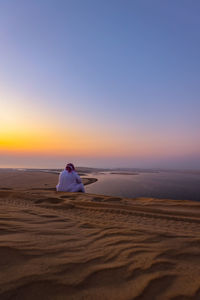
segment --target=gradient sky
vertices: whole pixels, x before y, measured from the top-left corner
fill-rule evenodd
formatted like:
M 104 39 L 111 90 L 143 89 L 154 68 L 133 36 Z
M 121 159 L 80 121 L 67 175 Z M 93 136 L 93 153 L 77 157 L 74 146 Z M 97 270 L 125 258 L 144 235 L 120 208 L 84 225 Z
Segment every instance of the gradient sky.
M 0 167 L 62 167 L 67 161 L 73 161 L 76 165 L 100 167 L 128 167 L 193 168 L 200 169 L 200 2 L 196 0 L 151 0 L 24 0 L 0 1 Z

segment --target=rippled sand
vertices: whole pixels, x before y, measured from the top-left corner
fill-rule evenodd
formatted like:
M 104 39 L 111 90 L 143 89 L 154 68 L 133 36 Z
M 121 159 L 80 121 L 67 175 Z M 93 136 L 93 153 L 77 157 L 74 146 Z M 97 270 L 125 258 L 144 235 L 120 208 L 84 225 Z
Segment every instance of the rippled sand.
M 56 177 L 51 177 L 52 182 L 46 183 L 48 187 L 37 186 L 37 181 L 30 187 L 25 186 L 25 178 L 23 184 L 17 188 L 14 183 L 10 187 L 1 181 L 0 188 L 0 299 L 124 299 L 177 299 L 200 299 L 200 203 L 196 202 L 152 199 L 129 199 L 77 193 L 58 193 L 50 189 Z

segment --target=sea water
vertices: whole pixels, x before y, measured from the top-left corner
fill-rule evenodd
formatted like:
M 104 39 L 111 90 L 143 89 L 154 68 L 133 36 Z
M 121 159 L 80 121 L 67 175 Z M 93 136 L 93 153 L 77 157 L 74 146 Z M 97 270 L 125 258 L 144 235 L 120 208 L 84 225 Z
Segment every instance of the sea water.
M 113 196 L 130 197 L 149 197 L 165 199 L 169 199 L 190 200 L 200 201 L 200 172 L 178 172 L 163 171 L 154 173 L 149 172 L 145 173 L 145 172 L 138 173 L 137 175 L 111 174 L 111 172 L 89 174 L 88 177 L 94 177 L 98 179 L 98 181 L 90 185 L 86 185 L 86 192 L 89 193 L 109 195 Z

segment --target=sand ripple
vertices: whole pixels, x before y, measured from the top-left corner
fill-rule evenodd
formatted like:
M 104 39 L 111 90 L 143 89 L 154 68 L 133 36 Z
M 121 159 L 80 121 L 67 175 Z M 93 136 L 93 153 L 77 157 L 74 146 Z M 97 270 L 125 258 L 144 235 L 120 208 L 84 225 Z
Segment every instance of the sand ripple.
M 200 203 L 195 202 L 148 199 L 124 199 L 117 197 L 111 197 L 73 193 L 57 193 L 53 191 L 36 190 L 0 190 L 0 273 L 1 277 L 0 286 L 0 299 L 120 299 L 163 299 L 200 299 Z

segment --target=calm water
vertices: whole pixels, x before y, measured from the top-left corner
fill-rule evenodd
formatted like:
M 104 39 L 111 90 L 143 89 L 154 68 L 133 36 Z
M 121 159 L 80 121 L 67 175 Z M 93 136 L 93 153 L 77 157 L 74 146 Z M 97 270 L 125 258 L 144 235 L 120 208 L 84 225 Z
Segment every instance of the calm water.
M 87 177 L 94 177 L 98 179 L 96 183 L 86 186 L 86 192 L 89 193 L 109 195 L 113 196 L 132 197 L 147 197 L 164 198 L 188 200 L 193 200 L 200 201 L 200 174 L 185 173 L 163 172 L 157 173 L 139 173 L 139 175 L 126 175 L 105 173 L 103 174 L 91 174 Z

